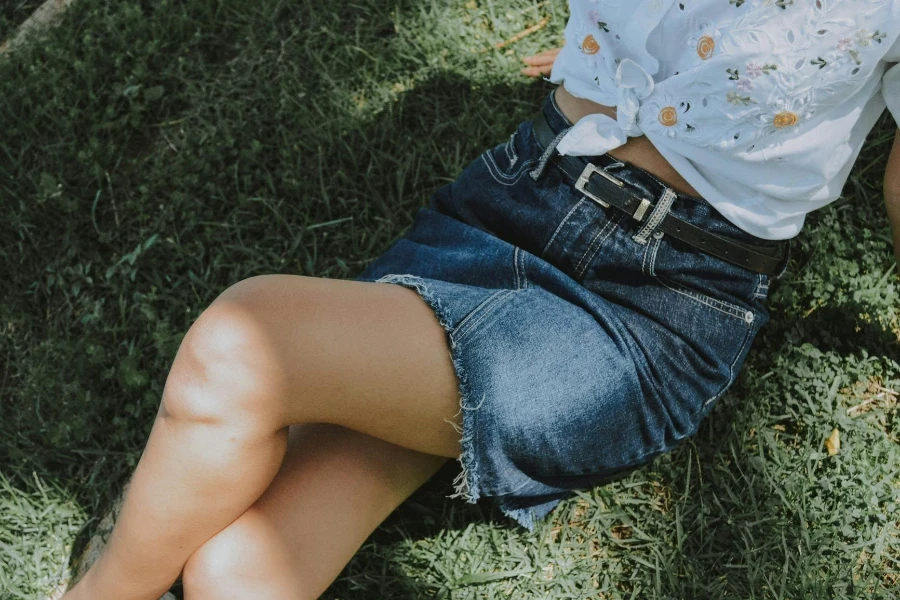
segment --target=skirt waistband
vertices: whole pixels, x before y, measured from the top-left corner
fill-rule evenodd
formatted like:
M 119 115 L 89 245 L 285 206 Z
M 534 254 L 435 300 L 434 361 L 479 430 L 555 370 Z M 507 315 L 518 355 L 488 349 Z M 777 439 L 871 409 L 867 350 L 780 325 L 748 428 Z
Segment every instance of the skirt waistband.
M 779 277 L 785 272 L 790 255 L 790 240 L 766 240 L 750 234 L 729 221 L 703 198 L 677 192 L 647 171 L 635 165 L 617 159 L 609 154 L 590 156 L 564 156 L 557 153 L 555 147 L 565 130 L 573 126 L 555 103 L 554 90 L 548 94 L 540 114 L 532 122 L 538 144 L 545 149 L 538 166 L 531 174 L 535 179 L 552 163 L 569 177 L 578 189 L 604 206 L 613 206 L 630 214 L 639 221 L 645 220 L 647 211 L 652 211 L 648 222 L 634 238 L 646 244 L 646 237 L 658 229 L 699 249 L 729 262 L 757 272 Z M 591 174 L 602 175 L 607 182 L 600 184 L 591 182 Z M 593 188 L 593 193 L 588 192 L 587 187 Z
M 789 244 L 790 240 L 767 240 L 753 235 L 739 228 L 720 213 L 715 207 L 702 197 L 681 193 L 674 190 L 675 196 L 671 211 L 676 214 L 680 211 L 692 212 L 698 210 L 709 213 L 708 220 L 716 221 L 714 232 L 718 235 L 727 235 L 773 256 L 782 255 Z M 634 188 L 638 195 L 658 199 L 668 186 L 652 173 L 632 163 L 621 161 L 608 153 L 603 155 L 579 157 L 598 166 Z M 544 115 L 553 131 L 558 133 L 574 125 L 563 113 L 555 101 L 555 87 L 546 97 L 542 108 Z

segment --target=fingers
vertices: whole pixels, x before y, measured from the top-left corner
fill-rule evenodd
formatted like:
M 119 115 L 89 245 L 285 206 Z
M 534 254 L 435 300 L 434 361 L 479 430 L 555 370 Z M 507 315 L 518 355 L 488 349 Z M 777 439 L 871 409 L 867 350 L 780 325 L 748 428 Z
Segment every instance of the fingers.
M 521 73 L 528 76 L 538 76 L 550 74 L 552 70 L 552 67 L 561 48 L 556 48 L 541 52 L 535 55 L 523 58 L 523 62 L 528 66 L 521 69 Z

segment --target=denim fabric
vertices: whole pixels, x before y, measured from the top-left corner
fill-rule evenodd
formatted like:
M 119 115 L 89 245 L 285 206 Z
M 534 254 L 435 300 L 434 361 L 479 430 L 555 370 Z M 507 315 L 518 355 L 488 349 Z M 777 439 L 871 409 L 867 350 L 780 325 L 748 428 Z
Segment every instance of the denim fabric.
M 462 419 L 460 469 L 452 495 L 473 503 L 481 497 L 492 497 L 504 514 L 530 530 L 564 499 L 644 464 L 692 435 L 723 393 L 733 384 L 757 333 L 770 317 L 765 305 L 770 278 L 716 258 L 658 232 L 648 217 L 641 224 L 613 207 L 605 208 L 583 196 L 552 162 L 535 172 L 544 150 L 534 138 L 530 120 L 523 121 L 509 137 L 468 164 L 456 180 L 437 189 L 405 234 L 355 279 L 397 284 L 416 290 L 434 311 L 445 330 L 460 388 Z M 679 195 L 667 210 L 696 225 L 744 241 L 761 242 L 729 222 L 702 199 Z M 615 163 L 607 170 L 644 195 L 653 176 L 629 164 Z M 560 111 L 551 91 L 542 106 L 555 132 L 572 125 Z

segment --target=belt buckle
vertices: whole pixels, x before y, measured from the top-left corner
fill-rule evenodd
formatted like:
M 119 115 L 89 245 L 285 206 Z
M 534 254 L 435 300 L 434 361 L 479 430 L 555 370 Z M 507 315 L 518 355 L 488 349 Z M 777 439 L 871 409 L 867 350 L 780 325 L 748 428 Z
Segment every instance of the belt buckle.
M 592 174 L 597 173 L 618 186 L 624 188 L 624 182 L 606 172 L 606 171 L 591 163 L 588 162 L 575 184 L 575 188 L 589 198 L 607 209 L 610 205 L 602 199 L 586 190 L 586 186 L 589 181 Z M 642 200 L 632 216 L 635 219 L 639 222 L 642 220 L 647 210 L 652 205 L 647 199 L 640 199 Z

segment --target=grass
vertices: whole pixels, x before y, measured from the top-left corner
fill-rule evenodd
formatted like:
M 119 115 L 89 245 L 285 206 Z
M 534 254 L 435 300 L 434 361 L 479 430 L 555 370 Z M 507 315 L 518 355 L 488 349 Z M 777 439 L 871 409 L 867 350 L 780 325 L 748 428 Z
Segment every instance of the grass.
M 43 2 L 43 0 L 7 0 L 0 4 L 0 42 L 8 38 L 15 28 L 27 19 Z
M 0 446 L 0 598 L 41 598 L 66 572 L 68 554 L 82 546 L 140 457 L 175 350 L 191 322 L 226 286 L 251 275 L 277 272 L 349 279 L 405 230 L 430 193 L 533 113 L 549 87 L 518 75 L 519 58 L 559 44 L 567 13 L 564 1 L 364 0 L 346 3 L 298 0 L 79 1 L 53 30 L 0 63 Z M 771 287 L 771 316 L 737 382 L 691 441 L 625 479 L 584 492 L 559 507 L 532 535 L 513 525 L 486 499 L 473 506 L 445 499 L 455 473 L 453 461 L 375 531 L 324 598 L 835 598 L 893 598 L 900 587 L 900 454 L 897 401 L 900 384 L 900 300 L 879 181 L 895 125 L 885 117 L 870 135 L 841 200 L 809 217 L 786 277 Z M 548 17 L 548 26 L 499 50 L 481 51 Z M 841 450 L 830 457 L 823 443 L 834 427 L 841 432 Z M 0 18 L 24 20 L 5 6 Z

